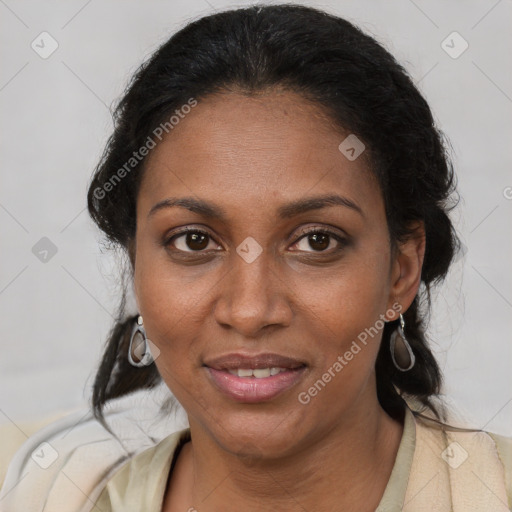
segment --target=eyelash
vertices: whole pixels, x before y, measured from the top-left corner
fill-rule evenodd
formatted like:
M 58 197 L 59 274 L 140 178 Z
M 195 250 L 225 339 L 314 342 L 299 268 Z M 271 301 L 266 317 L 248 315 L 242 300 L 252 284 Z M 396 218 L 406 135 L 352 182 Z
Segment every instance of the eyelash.
M 306 254 L 333 254 L 343 249 L 348 243 L 347 239 L 328 229 L 319 227 L 317 228 L 313 228 L 303 231 L 299 237 L 293 244 L 294 245 L 309 235 L 316 234 L 324 234 L 336 240 L 339 244 L 338 248 L 332 249 L 329 251 L 297 251 L 300 252 L 306 252 Z M 196 228 L 186 228 L 168 237 L 166 237 L 163 242 L 164 247 L 168 247 L 175 240 L 180 237 L 189 233 L 197 233 L 205 235 L 211 240 L 215 239 L 206 231 Z M 203 250 L 199 251 L 182 251 L 179 249 L 174 249 L 177 251 L 186 254 L 200 254 L 208 252 Z

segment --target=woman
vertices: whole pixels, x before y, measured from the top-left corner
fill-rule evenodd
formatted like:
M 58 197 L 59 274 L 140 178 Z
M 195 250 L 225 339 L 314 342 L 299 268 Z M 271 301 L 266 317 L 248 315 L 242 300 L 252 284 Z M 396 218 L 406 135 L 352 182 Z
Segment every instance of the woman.
M 138 315 L 126 315 L 124 297 L 94 384 L 93 408 L 96 418 L 109 430 L 102 408 L 111 400 L 163 382 L 187 412 L 189 426 L 170 433 L 150 447 L 118 459 L 108 467 L 71 476 L 62 471 L 84 495 L 82 510 L 186 511 L 275 510 L 291 511 L 508 510 L 512 502 L 512 438 L 446 426 L 449 416 L 438 399 L 442 375 L 427 342 L 425 323 L 432 286 L 444 279 L 459 243 L 448 215 L 455 190 L 453 170 L 429 108 L 405 71 L 381 45 L 345 20 L 305 6 L 277 5 L 231 10 L 197 20 L 179 31 L 139 69 L 117 110 L 115 129 L 87 192 L 90 215 L 111 242 L 126 251 Z M 58 503 L 57 485 L 44 502 Z M 98 441 L 88 451 L 104 454 Z M 76 510 L 67 501 L 61 510 Z

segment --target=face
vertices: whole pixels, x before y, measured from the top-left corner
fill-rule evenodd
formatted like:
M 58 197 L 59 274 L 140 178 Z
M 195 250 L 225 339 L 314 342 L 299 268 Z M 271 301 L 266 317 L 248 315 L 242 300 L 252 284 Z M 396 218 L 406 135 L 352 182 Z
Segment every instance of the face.
M 333 430 L 365 404 L 376 402 L 374 366 L 382 331 L 384 314 L 390 321 L 399 315 L 391 309 L 397 298 L 393 284 L 401 271 L 392 258 L 382 193 L 366 166 L 365 154 L 349 160 L 338 147 L 348 135 L 335 128 L 315 105 L 294 94 L 274 92 L 251 98 L 233 93 L 211 96 L 198 103 L 150 153 L 138 195 L 134 273 L 136 297 L 149 339 L 161 350 L 156 363 L 161 376 L 188 413 L 191 428 L 208 435 L 229 452 L 242 453 L 246 446 L 256 446 L 263 455 L 284 456 Z M 294 361 L 271 360 L 258 366 L 286 368 L 277 375 L 244 377 L 235 376 L 221 366 L 251 367 L 237 356 L 255 356 L 272 353 Z M 207 203 L 209 209 L 188 203 L 174 204 L 166 200 L 185 199 Z M 310 201 L 327 196 L 342 198 L 323 203 Z

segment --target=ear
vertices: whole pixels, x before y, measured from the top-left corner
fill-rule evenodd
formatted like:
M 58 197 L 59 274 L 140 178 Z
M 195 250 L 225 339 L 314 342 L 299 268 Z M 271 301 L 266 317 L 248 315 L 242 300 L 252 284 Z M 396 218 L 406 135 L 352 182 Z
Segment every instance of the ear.
M 426 244 L 424 224 L 423 221 L 416 221 L 410 226 L 413 231 L 405 242 L 399 243 L 392 256 L 391 273 L 391 284 L 388 302 L 388 308 L 397 309 L 392 308 L 392 304 L 400 303 L 401 308 L 397 313 L 396 318 L 390 318 L 389 321 L 395 320 L 400 312 L 404 312 L 409 308 L 417 294 L 420 284 Z

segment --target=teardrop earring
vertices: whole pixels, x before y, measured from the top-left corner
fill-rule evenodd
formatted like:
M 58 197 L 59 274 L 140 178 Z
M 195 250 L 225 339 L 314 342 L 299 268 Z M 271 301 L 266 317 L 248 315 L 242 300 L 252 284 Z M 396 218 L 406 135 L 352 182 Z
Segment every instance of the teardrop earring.
M 403 315 L 400 313 L 400 324 L 396 330 L 390 335 L 390 347 L 391 357 L 394 365 L 399 371 L 404 372 L 408 371 L 415 365 L 415 356 L 410 345 L 405 336 L 404 330 L 405 326 Z
M 146 332 L 143 326 L 143 319 L 141 315 L 139 315 L 133 327 L 128 350 L 128 361 L 134 366 L 139 368 L 148 366 L 155 361 L 154 360 L 150 350 L 147 337 Z

